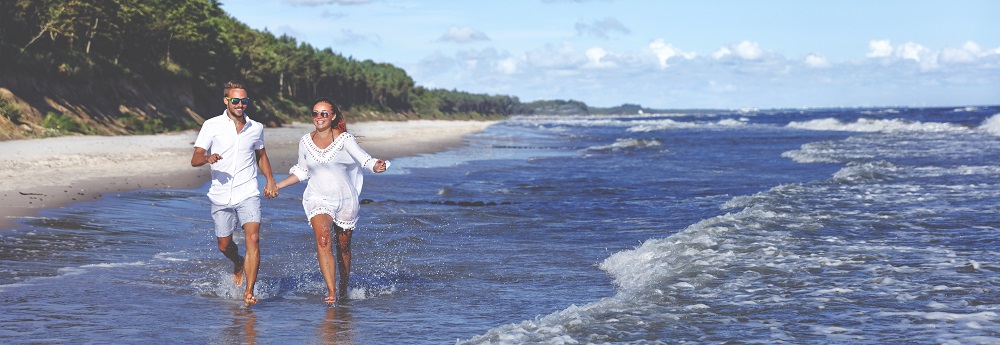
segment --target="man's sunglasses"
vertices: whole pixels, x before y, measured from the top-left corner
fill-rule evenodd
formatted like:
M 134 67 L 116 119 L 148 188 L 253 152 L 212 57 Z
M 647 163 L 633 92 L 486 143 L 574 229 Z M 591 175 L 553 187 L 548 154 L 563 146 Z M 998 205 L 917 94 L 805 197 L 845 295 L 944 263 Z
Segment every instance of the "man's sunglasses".
M 232 105 L 236 105 L 240 103 L 242 100 L 242 103 L 247 105 L 250 103 L 250 99 L 248 98 L 228 98 L 228 99 Z

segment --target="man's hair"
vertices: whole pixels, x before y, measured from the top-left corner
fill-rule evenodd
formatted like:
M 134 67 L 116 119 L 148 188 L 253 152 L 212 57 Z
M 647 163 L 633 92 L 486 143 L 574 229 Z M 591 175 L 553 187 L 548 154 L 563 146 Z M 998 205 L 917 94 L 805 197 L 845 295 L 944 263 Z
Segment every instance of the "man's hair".
M 246 90 L 245 85 L 242 81 L 236 80 L 229 80 L 224 86 L 224 97 L 228 97 L 229 95 L 229 91 L 233 89 L 241 89 Z

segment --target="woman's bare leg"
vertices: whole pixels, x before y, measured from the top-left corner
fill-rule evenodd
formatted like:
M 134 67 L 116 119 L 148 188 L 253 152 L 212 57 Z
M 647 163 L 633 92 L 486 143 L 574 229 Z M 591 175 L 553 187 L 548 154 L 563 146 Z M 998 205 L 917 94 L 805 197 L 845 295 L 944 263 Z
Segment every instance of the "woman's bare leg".
M 324 300 L 325 303 L 330 304 L 336 303 L 337 297 L 335 293 L 335 267 L 336 263 L 332 251 L 332 228 L 333 220 L 331 216 L 324 214 L 320 214 L 309 220 L 313 228 L 317 247 L 317 255 L 319 266 L 328 289 L 328 295 Z
M 335 226 L 338 231 L 336 232 L 337 240 L 337 250 L 339 281 L 339 292 L 338 296 L 346 298 L 348 294 L 348 286 L 350 273 L 351 259 L 351 240 L 353 229 L 341 229 Z

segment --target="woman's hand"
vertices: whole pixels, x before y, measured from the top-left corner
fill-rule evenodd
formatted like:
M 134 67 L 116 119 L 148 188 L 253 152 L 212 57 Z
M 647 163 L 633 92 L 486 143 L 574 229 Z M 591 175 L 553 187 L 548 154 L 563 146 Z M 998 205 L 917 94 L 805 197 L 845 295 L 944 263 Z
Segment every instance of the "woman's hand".
M 379 173 L 385 172 L 388 168 L 390 164 L 388 161 L 380 160 L 378 160 L 375 165 L 373 169 L 374 172 Z

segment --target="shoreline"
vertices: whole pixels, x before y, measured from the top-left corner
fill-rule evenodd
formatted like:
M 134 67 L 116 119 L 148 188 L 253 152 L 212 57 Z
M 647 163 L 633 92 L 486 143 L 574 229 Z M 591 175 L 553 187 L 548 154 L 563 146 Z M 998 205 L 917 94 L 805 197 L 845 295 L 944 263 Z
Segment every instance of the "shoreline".
M 152 135 L 114 136 L 76 136 L 0 141 L 0 231 L 13 228 L 19 219 L 39 216 L 41 210 L 63 208 L 77 202 L 96 200 L 103 195 L 143 189 L 189 189 L 199 187 L 210 180 L 209 166 L 191 167 L 190 160 L 198 130 Z M 483 131 L 496 122 L 464 121 L 411 120 L 404 122 L 378 121 L 349 124 L 348 131 L 356 136 L 362 148 L 375 158 L 390 159 L 433 153 L 463 145 L 463 136 Z M 274 175 L 286 174 L 295 161 L 299 139 L 314 128 L 311 123 L 293 123 L 282 127 L 265 129 L 265 147 Z

